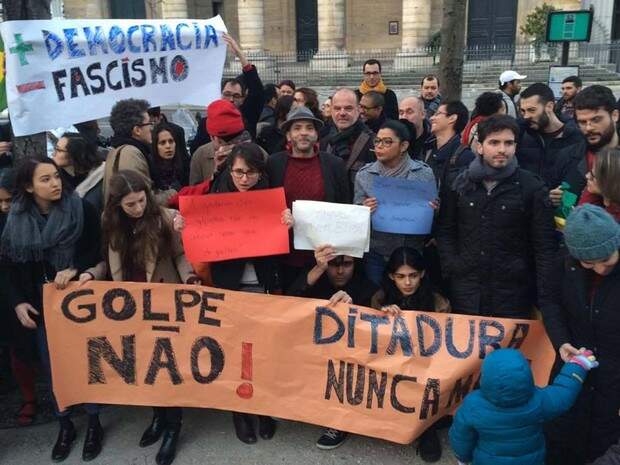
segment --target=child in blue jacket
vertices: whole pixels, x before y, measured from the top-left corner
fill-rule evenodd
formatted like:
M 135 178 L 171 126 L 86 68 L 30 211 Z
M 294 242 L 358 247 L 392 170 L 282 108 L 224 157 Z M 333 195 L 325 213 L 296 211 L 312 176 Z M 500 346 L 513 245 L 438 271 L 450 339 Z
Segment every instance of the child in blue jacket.
M 573 357 L 562 369 L 551 385 L 541 389 L 535 386 L 531 370 L 527 361 L 519 351 L 514 349 L 499 349 L 487 355 L 482 366 L 480 388 L 468 394 L 456 413 L 449 435 L 450 442 L 458 460 L 462 463 L 471 462 L 475 465 L 545 465 L 545 443 L 543 431 L 543 424 L 569 410 L 577 398 L 588 371 L 599 364 L 589 350 Z

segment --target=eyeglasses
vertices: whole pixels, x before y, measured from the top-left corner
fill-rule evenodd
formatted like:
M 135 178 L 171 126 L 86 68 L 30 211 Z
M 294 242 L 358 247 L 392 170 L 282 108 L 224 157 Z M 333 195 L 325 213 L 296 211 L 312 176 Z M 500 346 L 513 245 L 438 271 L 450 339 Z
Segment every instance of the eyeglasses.
M 246 171 L 239 169 L 233 169 L 235 170 L 231 170 L 231 173 L 234 178 L 239 180 L 243 178 L 245 176 L 250 180 L 255 179 L 261 174 L 257 171 L 249 170 L 251 171 Z
M 442 115 L 448 117 L 449 115 L 445 112 L 435 112 L 433 116 L 437 116 Z
M 225 99 L 231 99 L 238 100 L 243 98 L 243 95 L 238 93 L 223 92 L 222 95 Z
M 377 106 L 370 107 L 363 105 L 360 104 L 360 109 L 364 111 L 369 111 L 378 108 Z
M 391 138 L 384 138 L 382 139 L 378 137 L 374 139 L 374 146 L 376 147 L 380 145 L 382 145 L 386 147 L 387 148 L 391 147 L 394 142 L 395 141 Z

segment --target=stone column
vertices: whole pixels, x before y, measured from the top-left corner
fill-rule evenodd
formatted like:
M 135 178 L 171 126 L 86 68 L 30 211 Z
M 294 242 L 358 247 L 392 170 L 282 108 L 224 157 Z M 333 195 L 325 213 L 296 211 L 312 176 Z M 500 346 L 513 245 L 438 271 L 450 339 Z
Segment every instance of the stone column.
M 345 0 L 318 0 L 318 23 L 319 49 L 317 54 L 313 58 L 310 66 L 314 69 L 323 69 L 327 70 L 340 69 L 346 69 L 348 62 L 347 54 L 345 49 L 346 37 L 346 29 Z
M 432 0 L 402 0 L 402 34 L 401 51 L 396 55 L 394 66 L 398 69 L 411 69 L 421 64 L 418 57 L 427 55 L 425 48 L 430 37 L 431 25 L 431 18 Z
M 251 54 L 262 50 L 264 42 L 264 0 L 238 0 L 239 43 L 244 51 Z

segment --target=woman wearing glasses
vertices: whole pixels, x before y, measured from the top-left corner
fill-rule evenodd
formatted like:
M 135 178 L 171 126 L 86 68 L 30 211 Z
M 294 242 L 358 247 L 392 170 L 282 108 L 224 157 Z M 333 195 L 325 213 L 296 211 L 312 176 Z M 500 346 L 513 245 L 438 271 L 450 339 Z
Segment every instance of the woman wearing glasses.
M 378 204 L 374 195 L 373 180 L 380 176 L 391 177 L 420 181 L 436 181 L 430 167 L 422 162 L 411 159 L 408 153 L 410 135 L 406 127 L 398 121 L 388 120 L 379 130 L 374 141 L 375 152 L 377 161 L 367 164 L 359 170 L 355 180 L 354 203 L 370 207 L 372 214 L 376 211 Z M 388 233 L 371 230 L 370 251 L 365 257 L 366 273 L 369 279 L 380 285 L 388 258 L 396 248 L 406 246 L 422 251 L 426 235 L 411 235 Z
M 270 293 L 279 288 L 276 263 L 273 257 L 245 258 L 214 262 L 209 265 L 214 286 L 219 288 L 247 292 Z M 255 143 L 240 143 L 233 148 L 227 160 L 227 169 L 222 170 L 218 176 L 212 182 L 209 194 L 244 192 L 269 188 L 269 183 L 262 149 Z M 276 429 L 276 422 L 269 416 L 258 416 L 242 413 L 233 412 L 233 421 L 237 438 L 247 444 L 252 444 L 257 442 L 255 423 L 258 422 L 258 431 L 261 438 L 267 440 L 272 438 Z M 282 213 L 282 222 L 291 227 L 293 223 L 292 215 L 289 209 L 285 209 Z M 175 218 L 175 229 L 180 232 L 184 227 L 184 219 L 178 214 Z

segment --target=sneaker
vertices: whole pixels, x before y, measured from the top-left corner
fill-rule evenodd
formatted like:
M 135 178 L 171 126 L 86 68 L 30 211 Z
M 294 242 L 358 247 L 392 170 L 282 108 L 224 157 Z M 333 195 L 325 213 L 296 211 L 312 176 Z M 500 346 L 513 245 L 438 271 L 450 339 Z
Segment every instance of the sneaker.
M 329 428 L 323 434 L 316 443 L 316 445 L 319 449 L 326 450 L 330 450 L 339 447 L 346 439 L 348 433 L 341 431 L 335 429 Z

